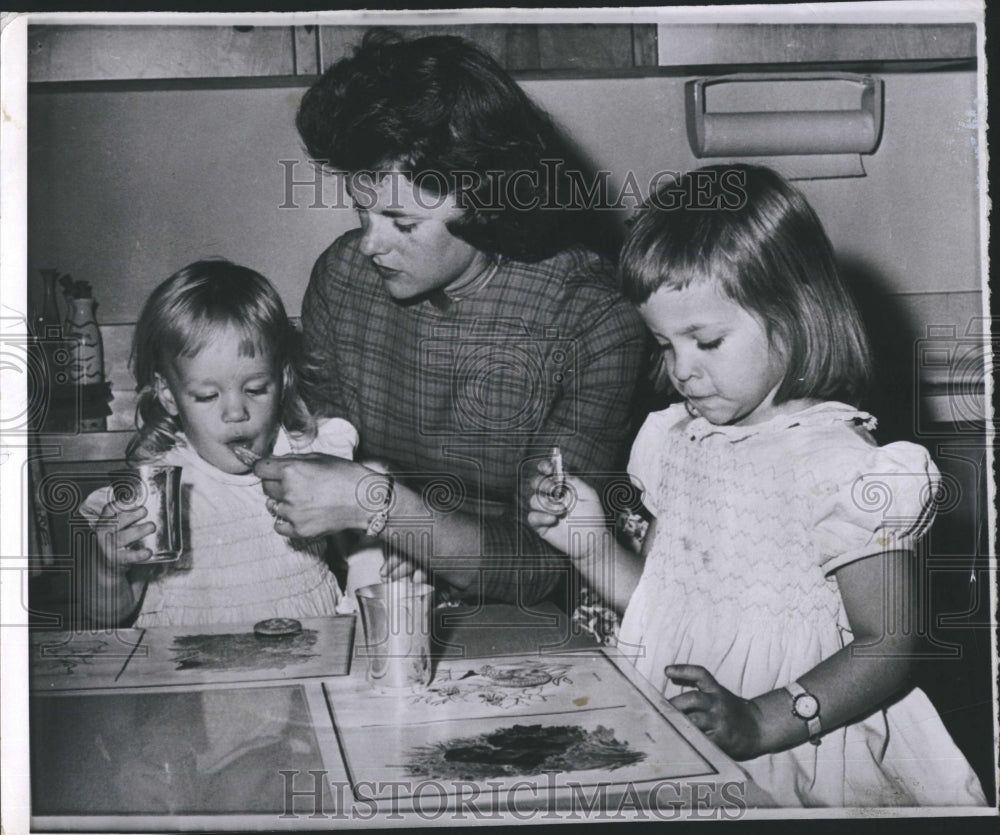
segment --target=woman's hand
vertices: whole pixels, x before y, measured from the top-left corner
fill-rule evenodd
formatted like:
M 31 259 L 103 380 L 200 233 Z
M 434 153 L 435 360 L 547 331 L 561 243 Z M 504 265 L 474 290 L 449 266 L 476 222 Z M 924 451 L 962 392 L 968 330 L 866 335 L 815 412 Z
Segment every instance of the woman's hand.
M 382 579 L 390 581 L 410 580 L 414 583 L 426 583 L 425 571 L 409 558 L 395 554 L 387 556 L 380 571 Z
M 112 501 L 104 505 L 98 520 L 92 523 L 98 534 L 97 538 L 99 559 L 104 573 L 119 577 L 124 576 L 130 566 L 151 559 L 152 553 L 148 547 L 134 547 L 143 538 L 155 532 L 157 526 L 151 521 L 143 521 L 147 515 L 147 509 L 142 506 L 127 510 L 121 510 L 119 505 Z
M 374 511 L 363 508 L 366 478 L 376 479 L 377 474 L 356 462 L 317 453 L 264 458 L 254 464 L 254 473 L 262 479 L 263 490 L 268 497 L 267 507 L 275 517 L 275 531 L 286 537 L 311 538 L 346 529 L 364 529 Z
M 599 496 L 595 490 L 579 478 L 565 475 L 565 485 L 560 487 L 553 475 L 552 464 L 544 459 L 537 464 L 539 473 L 531 482 L 533 493 L 530 499 L 530 511 L 526 520 L 543 540 L 576 560 L 583 559 L 591 554 L 589 531 L 599 537 L 610 535 L 607 525 L 607 518 Z
M 719 684 L 703 666 L 678 664 L 665 667 L 664 672 L 669 679 L 677 683 L 693 685 L 696 689 L 685 692 L 669 700 L 671 704 L 686 715 L 690 721 L 727 754 L 737 760 L 749 759 L 761 754 L 761 712 L 753 701 L 740 698 Z

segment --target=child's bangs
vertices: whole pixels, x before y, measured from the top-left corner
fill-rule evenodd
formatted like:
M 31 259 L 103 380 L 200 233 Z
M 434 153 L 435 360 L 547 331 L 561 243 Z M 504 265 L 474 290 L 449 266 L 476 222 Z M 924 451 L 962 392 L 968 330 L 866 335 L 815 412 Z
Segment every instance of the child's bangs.
M 731 295 L 731 290 L 738 277 L 738 268 L 721 247 L 714 247 L 707 250 L 694 242 L 688 240 L 663 260 L 660 266 L 662 274 L 660 286 L 672 290 L 683 290 L 693 286 L 713 284 L 725 295 Z
M 177 346 L 167 346 L 169 354 L 191 358 L 195 356 L 217 339 L 227 330 L 235 331 L 240 337 L 239 346 L 239 357 L 270 356 L 273 352 L 270 343 L 275 342 L 262 326 L 229 318 L 212 318 L 203 316 L 195 319 L 188 328 L 181 329 L 174 334 L 179 337 Z
M 710 245 L 711 237 L 688 217 L 661 212 L 643 217 L 636 225 L 623 251 L 621 265 L 624 293 L 631 301 L 642 304 L 658 289 L 681 290 L 710 281 L 717 282 L 728 296 L 738 278 L 739 266 L 727 255 L 725 246 Z

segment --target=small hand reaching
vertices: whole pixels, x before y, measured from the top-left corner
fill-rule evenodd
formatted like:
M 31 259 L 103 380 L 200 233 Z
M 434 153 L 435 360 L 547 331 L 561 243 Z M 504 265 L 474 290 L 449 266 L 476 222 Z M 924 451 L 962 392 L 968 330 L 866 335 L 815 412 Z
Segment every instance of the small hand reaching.
M 697 689 L 686 691 L 669 700 L 672 705 L 686 715 L 688 719 L 726 753 L 738 761 L 761 755 L 761 712 L 753 701 L 740 698 L 724 687 L 702 666 L 678 664 L 666 666 L 664 670 L 666 676 L 672 681 L 692 685 Z
M 543 540 L 577 560 L 586 558 L 590 553 L 591 537 L 587 535 L 589 528 L 599 537 L 608 534 L 606 515 L 599 496 L 591 486 L 579 478 L 566 475 L 559 480 L 550 461 L 542 459 L 538 464 L 539 474 L 530 481 L 533 493 L 530 499 L 530 511 L 527 517 L 528 522 Z

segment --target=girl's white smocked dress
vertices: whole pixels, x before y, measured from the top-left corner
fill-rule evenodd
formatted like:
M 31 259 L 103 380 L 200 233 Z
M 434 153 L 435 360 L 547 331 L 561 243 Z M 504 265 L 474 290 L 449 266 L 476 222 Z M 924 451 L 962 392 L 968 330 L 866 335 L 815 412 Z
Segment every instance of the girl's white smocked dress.
M 640 672 L 670 699 L 682 691 L 662 673 L 668 663 L 687 663 L 705 666 L 724 687 L 747 699 L 787 685 L 852 640 L 834 573 L 843 565 L 890 549 L 912 550 L 915 564 L 932 514 L 938 471 L 924 448 L 904 442 L 878 447 L 870 435 L 875 419 L 844 404 L 827 402 L 753 426 L 716 426 L 676 405 L 647 417 L 631 453 L 630 474 L 645 490 L 644 501 L 658 523 L 641 579 L 623 618 L 618 647 L 631 656 Z M 808 743 L 741 763 L 751 776 L 783 806 L 880 806 L 969 805 L 985 803 L 977 777 L 951 738 L 924 692 L 914 688 L 890 705 L 850 725 L 827 732 L 818 747 Z
M 223 472 L 200 457 L 181 434 L 175 446 L 154 463 L 180 465 L 185 526 L 185 551 L 177 563 L 149 569 L 150 577 L 135 627 L 211 624 L 251 624 L 269 617 L 314 617 L 335 614 L 341 590 L 323 558 L 323 539 L 303 541 L 286 538 L 273 531 L 274 518 L 267 512 L 261 480 L 251 473 L 234 475 Z M 359 437 L 352 424 L 340 419 L 321 420 L 317 437 L 307 444 L 281 429 L 274 450 L 275 455 L 297 452 L 321 452 L 346 458 L 352 457 Z M 107 488 L 92 493 L 80 510 L 88 519 L 96 519 L 110 496 Z

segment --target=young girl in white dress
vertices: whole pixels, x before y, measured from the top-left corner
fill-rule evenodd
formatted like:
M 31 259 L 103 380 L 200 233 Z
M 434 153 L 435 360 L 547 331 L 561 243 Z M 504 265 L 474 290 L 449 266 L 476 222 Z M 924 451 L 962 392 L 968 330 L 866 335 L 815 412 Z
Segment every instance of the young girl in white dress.
M 136 614 L 135 626 L 249 623 L 272 617 L 310 617 L 335 614 L 341 591 L 323 558 L 323 540 L 303 541 L 281 536 L 281 522 L 269 514 L 259 479 L 233 448 L 244 447 L 259 456 L 316 451 L 351 459 L 358 440 L 356 429 L 343 419 L 313 422 L 296 392 L 295 348 L 297 336 L 277 292 L 263 275 L 221 259 L 200 261 L 183 268 L 156 288 L 145 304 L 135 330 L 131 362 L 138 390 L 137 431 L 128 448 L 129 461 L 181 465 L 185 550 L 176 564 L 141 565 L 151 554 L 137 543 L 155 529 L 144 508 L 121 510 L 107 488 L 94 492 L 80 510 L 100 532 L 93 567 L 95 582 L 86 602 L 91 621 L 107 625 L 126 623 Z
M 547 541 L 567 552 L 586 581 L 623 615 L 618 644 L 644 675 L 782 806 L 980 805 L 985 802 L 979 782 L 924 693 L 907 682 L 918 649 L 918 553 L 932 518 L 939 473 L 924 448 L 907 442 L 878 447 L 871 434 L 876 419 L 854 407 L 871 374 L 867 343 L 857 311 L 839 279 L 830 243 L 807 201 L 775 172 L 755 166 L 718 166 L 694 171 L 652 197 L 635 222 L 621 256 L 622 285 L 662 348 L 662 367 L 683 402 L 649 415 L 633 444 L 629 470 L 651 520 L 639 554 L 619 542 L 609 530 L 600 497 L 581 478 L 568 478 L 568 491 L 553 491 L 551 465 L 540 463 L 529 521 Z

